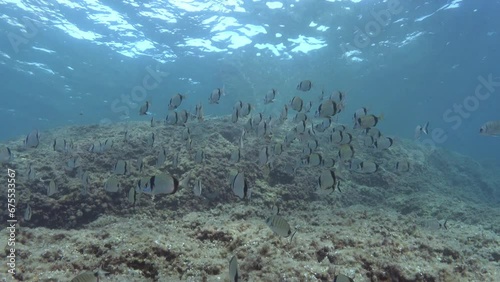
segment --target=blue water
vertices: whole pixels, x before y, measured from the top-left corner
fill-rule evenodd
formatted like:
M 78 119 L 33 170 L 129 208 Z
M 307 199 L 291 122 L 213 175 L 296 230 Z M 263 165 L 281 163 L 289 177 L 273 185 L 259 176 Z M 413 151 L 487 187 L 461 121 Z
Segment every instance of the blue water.
M 303 78 L 312 80 L 311 100 L 316 101 L 322 89 L 328 94 L 335 90 L 347 91 L 347 109 L 340 117 L 340 121 L 350 122 L 351 115 L 358 107 L 367 106 L 373 113 L 385 115 L 380 128 L 385 135 L 412 139 L 414 126 L 430 121 L 431 129 L 441 129 L 447 140 L 428 139 L 433 143 L 479 159 L 499 162 L 498 138 L 479 136 L 479 127 L 488 120 L 500 120 L 499 17 L 500 1 L 367 1 L 233 1 L 156 1 L 146 5 L 138 1 L 102 1 L 98 4 L 88 0 L 77 4 L 62 1 L 0 1 L 1 11 L 0 69 L 2 86 L 0 109 L 1 130 L 0 139 L 5 140 L 27 134 L 33 129 L 43 130 L 64 125 L 107 123 L 128 120 L 148 119 L 138 115 L 138 107 L 147 100 L 152 102 L 151 110 L 159 121 L 165 118 L 169 98 L 179 91 L 189 96 L 182 107 L 192 110 L 200 100 L 204 105 L 206 115 L 229 115 L 234 103 L 240 99 L 254 104 L 258 111 L 274 114 L 298 92 L 294 88 Z M 486 78 L 491 75 L 497 84 L 486 99 L 470 98 L 479 84 L 479 76 Z M 161 75 L 146 92 L 132 92 L 144 86 L 143 80 L 150 75 L 149 67 L 170 75 Z M 221 101 L 221 105 L 208 105 L 208 96 L 212 89 L 225 86 L 227 94 Z M 276 88 L 281 92 L 273 105 L 263 106 L 262 99 L 269 88 Z M 458 124 L 457 114 L 446 110 L 467 102 L 472 103 Z M 132 103 L 125 103 L 127 96 Z

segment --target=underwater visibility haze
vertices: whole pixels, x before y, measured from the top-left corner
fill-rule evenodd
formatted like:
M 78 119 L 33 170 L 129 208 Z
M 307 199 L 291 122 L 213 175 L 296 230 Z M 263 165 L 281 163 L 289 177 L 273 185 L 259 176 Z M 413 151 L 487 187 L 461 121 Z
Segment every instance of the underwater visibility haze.
M 1 16 L 0 65 L 2 86 L 0 108 L 0 164 L 2 168 L 2 221 L 6 224 L 0 233 L 5 256 L 0 268 L 1 281 L 496 281 L 500 281 L 500 57 L 500 1 L 308 0 L 258 1 L 229 0 L 115 1 L 24 1 L 0 0 Z

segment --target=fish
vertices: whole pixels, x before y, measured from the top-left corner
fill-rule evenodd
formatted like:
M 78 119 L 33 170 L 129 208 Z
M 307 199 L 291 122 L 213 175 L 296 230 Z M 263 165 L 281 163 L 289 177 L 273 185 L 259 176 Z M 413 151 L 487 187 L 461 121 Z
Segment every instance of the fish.
M 9 147 L 4 147 L 0 148 L 0 163 L 6 163 L 12 160 L 13 156 L 12 152 Z
M 346 145 L 341 145 L 338 152 L 338 158 L 343 161 L 349 160 L 353 158 L 355 153 L 354 149 L 352 145 L 344 144 Z
M 376 139 L 372 136 L 363 136 L 363 137 L 359 139 L 361 145 L 365 146 L 366 147 L 374 147 L 374 144 Z
M 119 175 L 126 175 L 128 171 L 128 165 L 126 161 L 122 160 L 118 160 L 114 166 L 113 169 L 113 173 Z
M 153 131 L 148 137 L 146 140 L 146 144 L 150 147 L 153 147 L 155 139 L 155 134 Z
M 65 152 L 67 147 L 66 141 L 65 139 L 55 138 L 53 142 L 53 146 L 52 146 L 54 151 L 63 152 Z
M 259 124 L 258 123 L 257 132 L 257 136 L 260 137 L 267 137 L 270 135 L 271 131 L 268 124 L 266 120 L 261 120 Z
M 317 153 L 312 153 L 302 160 L 302 162 L 303 164 L 308 165 L 312 167 L 319 166 L 323 163 L 323 160 L 321 155 Z
M 195 115 L 194 115 L 199 122 L 203 121 L 204 120 L 204 116 L 203 107 L 201 103 L 198 103 L 195 107 Z
M 182 102 L 186 97 L 186 96 L 179 93 L 178 93 L 171 97 L 171 98 L 168 105 L 168 109 L 170 110 L 174 110 L 178 108 L 181 104 Z
M 28 181 L 29 180 L 35 180 L 36 178 L 36 171 L 33 167 L 32 164 L 29 164 L 28 169 L 26 174 L 27 174 Z
M 329 118 L 325 118 L 327 119 L 322 119 L 324 120 L 320 123 L 315 125 L 314 127 L 315 131 L 321 132 L 325 132 L 331 125 L 332 124 L 332 120 Z
M 278 91 L 277 90 L 273 88 L 274 89 L 269 90 L 265 96 L 264 99 L 264 104 L 269 104 L 274 102 L 275 98 L 278 93 Z
M 316 191 L 319 193 L 322 193 L 330 189 L 333 190 L 330 192 L 334 192 L 336 188 L 337 189 L 341 192 L 340 187 L 340 177 L 338 180 L 334 170 L 323 170 L 318 178 L 317 187 Z
M 30 221 L 32 216 L 32 209 L 29 203 L 28 203 L 25 210 L 24 215 L 23 217 L 25 221 Z
M 101 141 L 96 141 L 89 147 L 88 151 L 94 153 L 98 153 L 102 152 L 102 146 Z
M 260 150 L 259 151 L 258 160 L 258 164 L 259 166 L 263 166 L 271 162 L 272 162 L 272 156 L 271 151 L 267 145 Z
M 241 199 L 250 199 L 251 195 L 251 190 L 246 179 L 245 180 L 244 172 L 237 172 L 235 175 L 230 177 L 230 183 L 231 189 L 235 195 L 239 197 Z
M 403 160 L 401 161 L 397 161 L 395 164 L 395 170 L 398 172 L 408 172 L 410 169 L 410 164 L 407 160 Z
M 38 147 L 40 142 L 39 139 L 39 134 L 38 130 L 32 130 L 27 136 L 24 141 L 24 146 L 27 148 L 36 148 Z
M 359 118 L 367 115 L 368 113 L 368 109 L 366 107 L 362 107 L 362 108 L 357 109 L 355 112 L 353 116 L 353 120 L 356 122 Z
M 238 121 L 239 117 L 239 108 L 235 107 L 234 106 L 233 111 L 231 116 L 231 120 L 234 124 L 235 123 Z
M 242 134 L 240 135 L 239 142 L 239 148 L 242 149 L 244 148 L 244 138 L 246 134 L 246 132 L 244 128 L 242 130 Z
M 142 172 L 144 167 L 144 165 L 143 158 L 138 158 L 135 163 L 135 167 L 137 171 Z
M 296 232 L 292 232 L 290 225 L 285 218 L 278 214 L 277 214 L 269 216 L 266 220 L 266 224 L 273 232 L 273 233 L 283 237 L 287 237 L 291 236 L 291 241 Z
M 302 121 L 305 122 L 309 119 L 308 118 L 306 114 L 307 113 L 299 112 L 298 112 L 293 119 L 293 120 L 295 123 L 302 122 Z
M 200 164 L 204 162 L 205 158 L 205 154 L 203 150 L 197 150 L 194 155 L 194 159 L 195 163 L 196 163 Z
M 353 282 L 355 281 L 351 278 L 345 275 L 342 274 L 338 274 L 334 276 L 334 280 L 331 282 Z
M 239 115 L 240 117 L 244 117 L 248 116 L 251 112 L 252 108 L 252 105 L 249 103 L 242 103 L 242 104 L 239 110 Z
M 141 192 L 147 193 L 146 191 L 150 190 L 150 192 L 153 196 L 160 194 L 173 194 L 177 192 L 179 188 L 180 184 L 179 180 L 167 173 L 164 173 L 152 176 L 149 181 L 149 189 L 144 190 Z
M 150 122 L 150 127 L 154 127 L 155 126 L 155 122 L 154 117 L 151 117 Z
M 313 139 L 308 141 L 307 146 L 313 151 L 317 150 L 319 147 L 319 141 L 317 139 Z
M 316 112 L 316 116 L 322 118 L 330 118 L 336 115 L 339 111 L 338 104 L 334 101 L 329 99 L 324 101 L 318 106 L 318 108 Z
M 280 113 L 279 121 L 282 123 L 287 120 L 288 116 L 288 105 L 285 104 L 281 112 Z
M 137 193 L 136 188 L 132 187 L 131 187 L 128 192 L 127 195 L 127 199 L 129 202 L 130 203 L 135 206 L 135 205 L 138 200 L 140 193 Z
M 229 161 L 232 164 L 238 163 L 240 161 L 241 157 L 241 150 L 240 148 L 236 148 L 238 149 L 233 150 L 230 156 Z
M 489 121 L 484 124 L 481 126 L 479 131 L 481 135 L 489 136 L 493 136 L 497 137 L 500 136 L 500 120 L 496 121 Z
M 283 143 L 286 147 L 290 147 L 290 146 L 292 143 L 296 138 L 296 128 L 290 130 L 285 136 Z
M 177 168 L 178 167 L 179 159 L 179 154 L 178 150 L 174 156 L 173 155 L 172 162 L 172 166 L 173 168 Z
M 202 185 L 201 179 L 199 178 L 198 178 L 195 183 L 194 187 L 193 188 L 193 193 L 197 196 L 201 196 L 203 186 Z
M 224 86 L 221 90 L 221 88 L 217 88 L 212 91 L 209 98 L 209 104 L 219 104 L 220 98 L 225 95 L 224 90 Z
M 273 148 L 273 155 L 278 156 L 282 154 L 283 152 L 283 143 L 276 143 Z
M 334 167 L 336 163 L 334 159 L 332 158 L 323 158 L 322 161 L 321 166 L 325 168 L 332 168 Z
M 300 122 L 296 125 L 294 129 L 295 133 L 300 134 L 306 133 L 305 132 L 307 127 L 305 122 L 303 121 Z
M 167 157 L 167 150 L 164 148 L 159 152 L 156 163 L 156 167 L 161 167 L 164 163 Z
M 365 136 L 374 137 L 376 139 L 382 136 L 382 134 L 380 130 L 374 127 L 370 127 L 372 128 L 368 128 L 363 131 L 363 135 Z
M 104 186 L 105 191 L 110 193 L 114 193 L 118 192 L 121 188 L 120 184 L 118 180 L 115 176 L 110 176 L 107 180 Z
M 344 101 L 346 96 L 344 92 L 339 91 L 335 91 L 330 95 L 329 99 L 334 101 L 340 104 L 341 103 Z
M 90 182 L 90 176 L 88 171 L 82 174 L 80 178 L 82 182 L 83 187 L 86 188 L 89 186 Z
M 309 80 L 303 80 L 297 85 L 296 89 L 300 91 L 306 92 L 310 90 L 312 87 L 312 82 Z
M 360 128 L 366 129 L 371 127 L 375 127 L 383 117 L 382 115 L 380 116 L 376 116 L 372 114 L 364 116 L 357 118 L 355 127 L 362 127 Z
M 415 139 L 419 139 L 420 138 L 422 133 L 426 134 L 426 135 L 428 134 L 428 130 L 429 122 L 427 122 L 424 126 L 418 125 L 416 127 L 414 131 L 414 137 Z
M 189 151 L 193 150 L 192 149 L 192 139 L 190 138 L 189 137 L 186 141 L 186 149 Z
M 54 181 L 55 180 L 50 180 L 49 185 L 47 187 L 47 196 L 49 196 L 49 197 L 58 192 L 57 186 L 56 185 Z
M 74 277 L 70 282 L 99 282 L 100 280 L 100 275 L 99 271 L 87 271 L 83 272 Z
M 139 111 L 139 115 L 151 115 L 151 113 L 149 111 L 150 102 L 148 101 L 147 101 L 140 107 Z
M 374 173 L 378 171 L 379 169 L 379 165 L 372 161 L 363 161 L 359 164 L 358 168 L 358 172 L 365 173 Z
M 384 150 L 389 148 L 393 145 L 394 141 L 392 138 L 383 136 L 374 141 L 374 146 L 375 148 L 380 150 Z
M 298 112 L 301 112 L 303 108 L 304 103 L 302 99 L 300 97 L 296 96 L 295 97 L 294 96 L 290 102 L 290 107 L 294 110 Z
M 106 139 L 101 145 L 101 150 L 102 152 L 110 150 L 113 146 L 114 143 L 113 140 L 109 139 Z
M 312 101 L 309 101 L 308 104 L 307 102 L 303 108 L 305 113 L 309 113 L 313 105 Z
M 184 140 L 184 141 L 189 139 L 191 136 L 191 129 L 189 127 L 185 127 L 185 128 L 182 133 L 182 140 Z
M 69 170 L 72 170 L 76 168 L 81 167 L 82 163 L 81 158 L 78 156 L 75 157 L 68 160 L 66 165 Z
M 187 110 L 184 109 L 179 112 L 178 111 L 177 117 L 178 119 L 176 124 L 179 125 L 185 125 L 189 118 L 189 114 Z
M 179 117 L 178 112 L 177 112 L 171 111 L 173 112 L 169 112 L 167 115 L 165 122 L 168 125 L 175 125 L 179 123 Z
M 238 265 L 238 263 L 236 255 L 233 255 L 229 262 L 229 278 L 230 282 L 240 282 L 240 273 Z

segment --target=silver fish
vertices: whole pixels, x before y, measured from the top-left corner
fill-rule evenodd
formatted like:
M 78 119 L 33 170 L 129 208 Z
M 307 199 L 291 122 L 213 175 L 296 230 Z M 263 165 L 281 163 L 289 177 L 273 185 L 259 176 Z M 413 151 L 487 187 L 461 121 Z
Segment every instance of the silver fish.
M 310 90 L 312 86 L 312 84 L 310 80 L 303 80 L 298 84 L 296 88 L 297 90 L 306 92 Z
M 294 96 L 290 102 L 290 105 L 292 109 L 298 112 L 300 112 L 302 111 L 304 102 L 303 101 L 300 97 L 296 96 L 295 97 Z
M 311 155 L 310 153 L 307 157 L 302 160 L 302 164 L 311 166 L 312 167 L 319 166 L 323 163 L 323 159 L 321 155 L 317 153 L 312 153 Z
M 306 122 L 308 119 L 307 115 L 305 114 L 307 113 L 302 112 L 298 112 L 293 119 L 293 120 L 295 123 L 302 122 Z
M 259 151 L 258 160 L 258 164 L 259 166 L 263 166 L 271 162 L 272 162 L 272 158 L 271 151 L 267 145 L 266 147 L 264 147 Z
M 480 134 L 488 136 L 500 136 L 500 120 L 498 121 L 491 121 L 487 122 L 480 127 Z
M 61 152 L 65 152 L 67 150 L 67 146 L 66 141 L 65 139 L 55 138 L 53 142 L 53 150 L 56 151 Z
M 230 156 L 229 161 L 232 164 L 234 164 L 239 162 L 241 158 L 241 152 L 240 148 L 238 148 L 233 151 L 232 152 Z
M 154 132 L 150 134 L 146 140 L 146 142 L 149 147 L 153 147 L 155 139 L 155 134 Z
M 204 116 L 203 107 L 201 103 L 198 103 L 195 108 L 195 116 L 199 122 L 203 121 L 204 120 Z
M 94 153 L 98 153 L 102 152 L 102 145 L 100 141 L 96 141 L 90 146 L 88 151 Z
M 113 146 L 114 142 L 112 141 L 114 140 L 108 139 L 107 138 L 101 146 L 101 150 L 102 152 L 110 150 Z
M 334 101 L 329 99 L 324 101 L 320 104 L 316 113 L 316 116 L 319 117 L 326 118 L 330 118 L 337 114 L 339 111 L 338 104 Z
M 24 215 L 24 217 L 23 217 L 25 221 L 30 221 L 32 216 L 32 209 L 29 203 L 28 203 L 25 210 Z
M 319 193 L 323 193 L 331 189 L 333 193 L 334 189 L 339 189 L 340 192 L 340 182 L 337 178 L 336 173 L 332 170 L 324 170 L 320 175 L 318 179 L 317 188 L 317 192 Z
M 265 95 L 264 100 L 264 104 L 268 104 L 273 103 L 278 92 L 276 89 L 272 89 Z
M 285 219 L 280 215 L 276 214 L 271 216 L 266 219 L 266 223 L 273 232 L 278 235 L 283 237 L 287 237 L 291 235 L 291 240 L 297 231 L 293 232 L 289 224 L 286 219 Z
M 38 130 L 32 130 L 27 136 L 24 141 L 24 146 L 27 148 L 37 148 L 39 144 L 39 134 Z
M 178 167 L 179 161 L 179 152 L 178 152 L 173 156 L 172 161 L 172 166 L 174 169 Z
M 230 282 L 238 282 L 240 281 L 240 277 L 238 263 L 236 256 L 235 254 L 230 260 L 229 263 L 229 278 Z
M 240 117 L 245 117 L 249 115 L 251 113 L 252 107 L 250 103 L 243 103 L 239 112 Z
M 288 115 L 288 105 L 285 104 L 280 114 L 279 120 L 283 123 L 286 119 L 287 121 Z
M 159 152 L 156 163 L 156 167 L 161 167 L 164 163 L 167 157 L 167 152 L 165 148 L 164 148 Z
M 27 171 L 27 176 L 28 180 L 35 180 L 36 178 L 36 171 L 32 165 L 33 164 L 30 164 Z
M 149 109 L 150 104 L 149 101 L 146 101 L 145 104 L 142 105 L 139 110 L 139 115 L 149 115 L 152 114 L 148 111 Z
M 233 192 L 233 193 L 241 199 L 245 199 L 245 198 L 249 199 L 251 196 L 251 190 L 249 187 L 247 180 L 246 180 L 243 172 L 237 172 L 235 175 L 230 178 L 230 185 Z
M 219 104 L 220 97 L 224 95 L 224 86 L 221 90 L 221 88 L 217 88 L 212 91 L 209 98 L 209 103 L 212 104 Z
M 187 110 L 184 109 L 179 112 L 178 111 L 177 117 L 178 119 L 176 124 L 179 125 L 185 125 L 189 118 L 189 114 Z
M 201 179 L 197 179 L 193 188 L 193 192 L 197 197 L 201 196 L 203 186 L 202 185 Z
M 12 160 L 13 156 L 12 151 L 7 147 L 4 147 L 0 148 L 0 163 L 6 163 Z
M 408 172 L 410 169 L 410 163 L 406 160 L 402 160 L 404 161 L 400 161 L 396 162 L 395 166 L 395 170 L 398 172 Z
M 121 188 L 120 184 L 118 180 L 115 176 L 110 176 L 107 180 L 105 184 L 104 188 L 106 192 L 113 193 L 118 192 Z
M 143 158 L 138 158 L 135 163 L 135 167 L 138 172 L 142 172 L 142 171 L 144 167 L 144 165 Z
M 113 169 L 113 173 L 119 175 L 126 175 L 128 171 L 128 165 L 126 161 L 122 160 L 118 160 L 114 166 Z
M 333 282 L 353 282 L 355 281 L 351 278 L 345 275 L 342 274 L 338 274 L 334 276 Z
M 238 121 L 239 117 L 239 108 L 235 108 L 237 107 L 233 108 L 232 117 L 231 115 L 231 120 L 234 124 L 235 123 Z
M 49 196 L 49 197 L 58 192 L 57 186 L 56 185 L 54 181 L 55 180 L 50 180 L 49 185 L 47 187 L 47 196 Z
M 179 180 L 176 178 L 167 173 L 161 173 L 163 174 L 156 175 L 151 177 L 149 182 L 150 182 L 151 195 L 166 194 L 173 194 L 177 192 L 179 188 Z
M 177 93 L 170 99 L 168 107 L 169 110 L 173 110 L 178 108 L 182 102 L 182 101 L 187 97 L 181 94 Z
M 383 136 L 374 141 L 374 147 L 380 150 L 384 150 L 389 148 L 394 144 L 394 140 L 392 138 Z
M 194 155 L 194 159 L 195 163 L 196 163 L 200 164 L 204 162 L 205 158 L 205 154 L 203 150 L 198 150 Z

